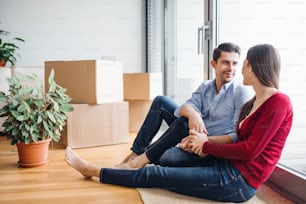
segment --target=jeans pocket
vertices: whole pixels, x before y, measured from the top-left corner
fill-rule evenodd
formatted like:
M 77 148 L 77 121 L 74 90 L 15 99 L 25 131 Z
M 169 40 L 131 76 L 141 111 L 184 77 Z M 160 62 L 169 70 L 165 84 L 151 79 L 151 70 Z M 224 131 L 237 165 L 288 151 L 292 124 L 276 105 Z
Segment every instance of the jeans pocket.
M 231 193 L 226 195 L 221 198 L 220 197 L 220 201 L 227 202 L 233 202 L 237 203 L 244 202 L 248 200 L 244 195 L 242 190 L 241 189 L 237 189 L 236 191 L 231 192 Z

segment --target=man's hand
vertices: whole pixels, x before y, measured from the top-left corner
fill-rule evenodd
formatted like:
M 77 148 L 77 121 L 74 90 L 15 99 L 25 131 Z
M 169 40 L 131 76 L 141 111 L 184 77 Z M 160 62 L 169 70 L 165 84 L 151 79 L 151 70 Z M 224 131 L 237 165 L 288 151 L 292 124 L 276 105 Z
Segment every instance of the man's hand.
M 201 157 L 205 156 L 207 155 L 202 152 L 202 149 L 204 142 L 208 141 L 208 139 L 207 134 L 198 132 L 194 130 L 190 130 L 189 132 L 189 136 L 186 137 L 182 139 L 181 143 L 179 143 L 179 146 L 182 150 L 199 155 Z
M 188 125 L 190 130 L 194 130 L 200 133 L 203 133 L 208 134 L 208 131 L 207 131 L 204 123 L 200 115 L 201 114 L 196 113 L 195 114 L 189 115 L 188 120 Z
M 192 106 L 188 105 L 183 105 L 180 110 L 179 115 L 188 118 L 188 123 L 189 129 L 192 129 L 198 132 L 207 134 L 207 135 L 209 134 L 207 130 L 206 129 L 205 125 L 202 118 L 201 119 L 201 114 L 196 111 L 195 110 Z

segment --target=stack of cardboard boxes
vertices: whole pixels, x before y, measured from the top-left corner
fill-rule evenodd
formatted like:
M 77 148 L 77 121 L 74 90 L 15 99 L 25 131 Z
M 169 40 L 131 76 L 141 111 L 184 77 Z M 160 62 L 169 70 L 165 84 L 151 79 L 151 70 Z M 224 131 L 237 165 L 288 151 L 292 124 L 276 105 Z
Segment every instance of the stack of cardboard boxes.
M 159 72 L 154 73 L 124 73 L 124 100 L 129 102 L 129 130 L 132 132 L 137 132 L 142 124 L 154 98 L 158 95 L 163 95 L 163 90 L 162 74 L 163 73 Z
M 129 136 L 128 123 L 129 125 L 128 103 L 123 100 L 123 75 L 122 64 L 116 61 L 94 60 L 83 60 L 79 61 L 49 61 L 45 62 L 45 89 L 48 89 L 48 78 L 52 68 L 55 72 L 55 79 L 56 83 L 67 89 L 67 93 L 72 99 L 71 103 L 75 109 L 68 116 L 67 125 L 61 137 L 61 142 L 73 148 L 79 148 L 113 144 L 128 142 Z

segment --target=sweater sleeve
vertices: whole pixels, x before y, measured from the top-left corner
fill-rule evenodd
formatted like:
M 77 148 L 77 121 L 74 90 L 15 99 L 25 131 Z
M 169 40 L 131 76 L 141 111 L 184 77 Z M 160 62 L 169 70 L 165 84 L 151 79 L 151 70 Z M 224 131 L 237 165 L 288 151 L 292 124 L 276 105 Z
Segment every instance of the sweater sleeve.
M 283 122 L 288 118 L 288 113 L 292 115 L 292 110 L 291 103 L 289 99 L 286 95 L 278 94 L 272 97 L 271 97 L 265 102 L 251 115 L 244 121 L 241 127 L 238 131 L 239 136 L 239 140 L 237 143 L 229 144 L 218 144 L 207 142 L 203 144 L 203 153 L 209 154 L 217 157 L 229 159 L 248 160 L 252 160 L 258 156 L 267 146 L 272 139 L 277 133 L 281 126 L 288 125 L 289 130 L 292 124 L 287 124 Z

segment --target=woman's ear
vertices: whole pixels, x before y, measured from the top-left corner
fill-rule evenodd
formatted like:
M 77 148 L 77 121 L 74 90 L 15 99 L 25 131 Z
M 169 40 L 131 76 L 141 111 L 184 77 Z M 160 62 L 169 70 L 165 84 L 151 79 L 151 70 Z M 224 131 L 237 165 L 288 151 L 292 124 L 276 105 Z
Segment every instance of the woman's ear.
M 252 72 L 252 67 L 248 60 L 246 60 L 246 63 L 248 72 Z

